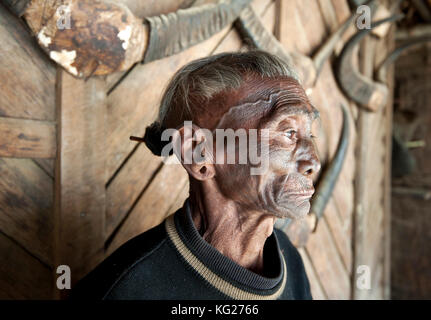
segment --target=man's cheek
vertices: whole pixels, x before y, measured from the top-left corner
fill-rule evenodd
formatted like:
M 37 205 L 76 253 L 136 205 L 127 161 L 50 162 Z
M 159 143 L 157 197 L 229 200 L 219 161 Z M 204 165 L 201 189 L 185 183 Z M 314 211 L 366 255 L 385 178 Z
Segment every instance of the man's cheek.
M 291 152 L 284 150 L 286 149 L 282 149 L 276 148 L 278 149 L 274 149 L 270 150 L 269 157 L 269 167 L 272 172 L 276 174 L 283 175 L 284 175 L 290 172 L 293 172 L 295 168 L 295 164 L 291 157 Z

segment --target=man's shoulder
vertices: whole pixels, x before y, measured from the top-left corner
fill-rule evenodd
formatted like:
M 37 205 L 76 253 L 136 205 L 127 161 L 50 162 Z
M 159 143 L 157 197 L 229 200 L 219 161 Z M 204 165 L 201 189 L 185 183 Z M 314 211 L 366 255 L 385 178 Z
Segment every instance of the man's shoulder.
M 103 299 L 109 292 L 115 284 L 137 264 L 144 261 L 154 254 L 166 241 L 167 235 L 163 222 L 151 229 L 129 240 L 116 250 L 80 281 L 76 285 L 72 290 L 70 297 L 72 299 Z

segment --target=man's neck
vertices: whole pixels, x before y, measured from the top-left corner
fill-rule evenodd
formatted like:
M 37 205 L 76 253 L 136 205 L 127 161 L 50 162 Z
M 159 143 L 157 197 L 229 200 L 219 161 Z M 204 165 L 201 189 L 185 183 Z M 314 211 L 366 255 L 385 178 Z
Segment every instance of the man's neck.
M 218 190 L 215 190 L 216 186 L 210 182 L 200 182 L 192 181 L 190 188 L 190 204 L 193 221 L 197 229 L 205 240 L 223 254 L 231 259 L 238 264 L 256 273 L 263 274 L 263 250 L 266 239 L 272 234 L 275 220 L 274 216 L 255 211 L 246 210 L 233 201 L 224 197 Z

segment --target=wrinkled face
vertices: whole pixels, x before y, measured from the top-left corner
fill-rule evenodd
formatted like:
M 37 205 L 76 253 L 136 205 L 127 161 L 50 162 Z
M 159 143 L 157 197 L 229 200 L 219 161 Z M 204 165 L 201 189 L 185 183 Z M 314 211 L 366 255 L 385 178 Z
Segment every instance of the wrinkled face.
M 302 87 L 294 80 L 290 78 L 257 80 L 248 81 L 241 88 L 220 99 L 219 104 L 214 113 L 206 112 L 206 122 L 211 124 L 210 129 L 244 129 L 248 132 L 252 129 L 257 129 L 258 137 L 265 129 L 269 135 L 267 153 L 268 167 L 262 174 L 254 175 L 250 173 L 251 164 L 216 164 L 216 179 L 223 194 L 248 209 L 266 212 L 280 218 L 290 217 L 294 219 L 303 217 L 310 211 L 310 199 L 314 192 L 313 179 L 320 169 L 320 163 L 317 156 L 312 134 L 312 124 L 319 112 L 311 106 Z M 258 140 L 257 153 L 266 148 L 261 148 L 262 140 Z M 236 148 L 237 154 L 245 150 Z

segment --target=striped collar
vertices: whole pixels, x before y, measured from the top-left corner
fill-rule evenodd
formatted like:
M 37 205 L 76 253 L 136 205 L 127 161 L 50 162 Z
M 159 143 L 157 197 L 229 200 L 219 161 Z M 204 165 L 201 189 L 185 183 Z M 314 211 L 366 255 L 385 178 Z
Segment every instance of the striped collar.
M 265 269 L 269 275 L 268 277 L 261 276 L 241 266 L 222 254 L 201 237 L 192 220 L 188 199 L 183 208 L 179 210 L 172 216 L 166 219 L 165 224 L 166 230 L 170 240 L 178 252 L 185 261 L 191 267 L 203 278 L 211 285 L 230 298 L 243 300 L 266 299 L 276 299 L 283 293 L 286 283 L 286 266 L 283 256 L 280 251 L 277 238 L 274 232 L 266 241 L 264 249 L 264 259 Z

